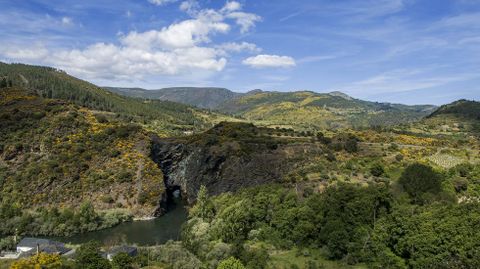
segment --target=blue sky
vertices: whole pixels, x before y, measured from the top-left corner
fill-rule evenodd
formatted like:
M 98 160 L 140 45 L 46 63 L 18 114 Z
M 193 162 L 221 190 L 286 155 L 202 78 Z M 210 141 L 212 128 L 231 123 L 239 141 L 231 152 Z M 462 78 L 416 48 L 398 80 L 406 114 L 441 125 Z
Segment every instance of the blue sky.
M 0 60 L 54 66 L 62 69 L 73 75 L 103 86 L 136 86 L 152 89 L 173 86 L 216 86 L 242 92 L 258 88 L 277 91 L 310 90 L 319 92 L 340 91 L 362 99 L 413 104 L 441 104 L 462 98 L 480 100 L 480 0 L 295 0 L 239 0 L 235 1 L 155 0 L 86 0 L 80 1 L 58 0 L 0 0 Z

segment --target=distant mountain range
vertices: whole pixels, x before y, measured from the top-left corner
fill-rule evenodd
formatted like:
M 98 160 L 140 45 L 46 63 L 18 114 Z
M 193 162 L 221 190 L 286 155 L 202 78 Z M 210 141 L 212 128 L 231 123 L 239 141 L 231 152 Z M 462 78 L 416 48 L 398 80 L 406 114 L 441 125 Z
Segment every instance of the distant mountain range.
M 228 101 L 245 94 L 234 92 L 224 88 L 206 87 L 207 88 L 197 87 L 180 87 L 164 88 L 156 90 L 147 90 L 139 88 L 127 88 L 105 87 L 108 90 L 125 96 L 149 99 L 155 99 L 176 102 L 195 106 L 200 108 L 215 109 L 227 101 Z
M 123 95 L 151 99 L 157 99 L 178 102 L 203 108 L 213 109 L 223 113 L 239 116 L 248 120 L 270 126 L 272 125 L 286 127 L 300 126 L 302 128 L 331 128 L 354 127 L 377 125 L 389 125 L 414 121 L 427 116 L 435 110 L 437 106 L 429 105 L 417 105 L 411 106 L 399 104 L 382 103 L 359 100 L 341 92 L 319 93 L 309 91 L 289 92 L 274 92 L 255 90 L 245 93 L 237 93 L 224 88 L 202 88 L 188 87 L 166 88 L 155 90 L 148 90 L 136 88 L 121 88 L 105 87 L 111 91 Z

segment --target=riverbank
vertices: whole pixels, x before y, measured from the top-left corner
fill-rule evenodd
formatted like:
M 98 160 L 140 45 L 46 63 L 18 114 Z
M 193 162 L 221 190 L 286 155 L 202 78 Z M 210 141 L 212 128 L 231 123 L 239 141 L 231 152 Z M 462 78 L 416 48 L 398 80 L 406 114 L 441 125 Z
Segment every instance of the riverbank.
M 83 244 L 92 240 L 100 241 L 101 245 L 109 246 L 126 244 L 130 244 L 140 246 L 149 246 L 162 244 L 170 240 L 180 240 L 181 226 L 186 222 L 188 213 L 184 203 L 181 199 L 177 199 L 174 204 L 170 207 L 168 212 L 161 217 L 155 218 L 134 219 L 133 221 L 125 222 L 119 224 L 113 227 L 96 231 L 61 237 L 48 237 L 51 239 L 73 245 Z

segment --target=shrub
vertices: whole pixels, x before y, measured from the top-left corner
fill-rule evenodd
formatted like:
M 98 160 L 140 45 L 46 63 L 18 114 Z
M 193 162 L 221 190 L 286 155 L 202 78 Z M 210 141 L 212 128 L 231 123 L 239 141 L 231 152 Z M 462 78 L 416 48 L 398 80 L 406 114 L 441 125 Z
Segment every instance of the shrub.
M 384 173 L 385 172 L 384 169 L 383 165 L 379 164 L 380 163 L 375 163 L 375 164 L 371 166 L 370 171 L 371 174 L 376 177 L 382 176 Z
M 112 265 L 113 269 L 133 269 L 133 258 L 131 257 L 126 253 L 120 253 L 116 255 L 115 255 L 112 260 Z
M 428 193 L 433 194 L 438 194 L 441 190 L 442 177 L 438 172 L 434 171 L 432 167 L 418 163 L 416 163 L 408 166 L 404 171 L 399 179 L 399 183 L 403 186 L 404 190 L 408 193 L 413 200 L 414 203 L 422 203 L 422 196 Z
M 218 269 L 245 269 L 245 267 L 241 262 L 241 261 L 233 257 L 231 257 L 227 259 L 222 261 L 217 268 Z

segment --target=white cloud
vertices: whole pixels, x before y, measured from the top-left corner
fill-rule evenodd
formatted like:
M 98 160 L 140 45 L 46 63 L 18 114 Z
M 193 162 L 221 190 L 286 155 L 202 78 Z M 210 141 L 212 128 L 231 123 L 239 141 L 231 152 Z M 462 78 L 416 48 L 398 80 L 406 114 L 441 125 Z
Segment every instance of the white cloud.
M 191 47 L 201 43 L 207 43 L 210 41 L 209 36 L 214 33 L 224 33 L 228 32 L 230 28 L 229 25 L 220 21 L 211 21 L 200 19 L 190 19 L 165 27 L 159 31 L 153 30 L 141 33 L 135 32 L 131 32 L 126 36 L 121 39 L 122 44 L 132 47 L 148 49 L 153 48 L 182 48 Z
M 197 13 L 200 8 L 200 7 L 197 1 L 195 0 L 188 0 L 183 2 L 182 2 L 180 6 L 180 10 L 184 11 L 193 16 Z
M 244 51 L 251 52 L 260 52 L 262 49 L 258 47 L 257 46 L 256 44 L 245 42 L 238 43 L 234 42 L 228 42 L 230 43 L 225 43 L 218 46 L 216 47 L 219 49 L 223 50 L 227 52 L 240 52 Z
M 6 49 L 0 50 L 1 54 L 8 58 L 15 59 L 20 59 L 32 61 L 37 61 L 44 58 L 48 56 L 49 52 L 47 49 L 41 46 L 37 46 L 34 48 L 28 49 L 30 48 L 16 48 L 12 47 Z
M 446 85 L 450 83 L 469 80 L 478 77 L 479 75 L 475 73 L 467 73 L 448 75 L 443 76 L 435 75 L 428 73 L 432 70 L 426 69 L 401 69 L 393 70 L 376 75 L 367 79 L 355 82 L 339 89 L 348 93 L 373 93 L 377 94 L 382 93 L 407 92 L 408 91 L 426 89 Z
M 322 61 L 334 59 L 338 57 L 339 56 L 333 55 L 316 55 L 314 56 L 307 56 L 302 58 L 298 60 L 298 63 L 310 63 Z
M 231 29 L 231 24 L 240 24 L 242 33 L 254 26 L 258 16 L 254 14 L 241 12 L 241 6 L 238 2 L 230 1 L 218 10 L 210 9 L 200 9 L 196 1 L 191 0 L 182 3 L 180 8 L 190 14 L 192 18 L 174 23 L 160 29 L 155 29 L 142 32 L 133 31 L 126 34 L 119 33 L 118 42 L 108 43 L 101 42 L 92 44 L 82 49 L 65 49 L 52 47 L 24 45 L 25 50 L 20 47 L 6 44 L 0 44 L 0 55 L 8 61 L 24 61 L 55 66 L 82 78 L 98 80 L 112 79 L 129 81 L 143 79 L 149 76 L 187 76 L 191 74 L 201 74 L 204 78 L 210 74 L 222 71 L 225 67 L 230 53 L 237 53 L 245 51 L 257 53 L 261 51 L 255 44 L 246 42 L 228 42 L 214 45 L 212 39 L 215 35 L 228 33 Z M 156 5 L 164 4 L 173 0 L 149 0 Z M 64 25 L 73 23 L 71 18 L 65 17 L 60 20 Z M 127 11 L 126 16 L 130 16 L 131 12 Z
M 238 12 L 233 12 L 226 15 L 227 18 L 235 19 L 237 24 L 241 27 L 241 33 L 245 33 L 249 31 L 250 29 L 254 27 L 256 22 L 261 21 L 261 17 L 257 15 L 252 13 Z
M 69 17 L 63 17 L 61 21 L 63 25 L 66 25 L 67 26 L 72 24 L 73 22 L 73 20 Z
M 242 7 L 240 3 L 236 1 L 228 1 L 222 9 L 223 12 L 231 12 L 236 11 L 241 9 Z
M 148 2 L 152 3 L 152 4 L 160 6 L 168 3 L 172 3 L 178 1 L 176 0 L 148 0 Z
M 96 43 L 82 50 L 47 51 L 46 49 L 19 51 L 5 55 L 16 58 L 36 60 L 40 60 L 45 63 L 67 70 L 73 74 L 88 78 L 99 79 L 122 79 L 126 80 L 135 79 L 141 79 L 145 76 L 150 75 L 178 75 L 187 73 L 197 70 L 216 72 L 223 70 L 227 61 L 224 57 L 219 57 L 216 49 L 201 47 L 180 48 L 168 51 L 159 51 L 145 50 L 132 47 L 120 47 L 112 44 Z
M 0 44 L 0 58 L 10 62 L 20 61 L 37 64 L 54 66 L 64 70 L 75 76 L 96 81 L 109 81 L 113 80 L 131 82 L 157 77 L 181 78 L 198 77 L 204 80 L 216 73 L 225 69 L 229 56 L 234 53 L 260 53 L 261 49 L 252 43 L 244 42 L 225 42 L 216 45 L 213 38 L 217 35 L 222 35 L 230 32 L 235 25 L 239 25 L 242 33 L 253 28 L 260 17 L 252 13 L 243 12 L 241 4 L 235 1 L 229 1 L 222 7 L 217 10 L 213 9 L 201 9 L 196 0 L 186 0 L 180 5 L 180 9 L 188 13 L 192 18 L 173 23 L 160 29 L 153 29 L 145 31 L 133 31 L 126 33 L 119 32 L 117 41 L 107 43 L 101 42 L 93 43 L 82 48 L 73 49 L 58 47 L 48 43 L 33 45 L 27 42 L 20 44 L 6 43 Z M 269 55 L 260 55 L 246 62 L 253 61 L 249 65 L 258 67 L 289 66 L 294 65 L 294 60 L 289 57 Z M 52 27 L 56 26 L 73 24 L 73 20 L 68 17 L 52 18 L 48 16 L 44 19 L 52 22 Z M 148 0 L 155 4 L 161 5 L 174 0 Z M 132 16 L 131 10 L 127 10 L 125 16 Z
M 449 27 L 457 27 L 476 28 L 480 27 L 480 12 L 476 12 L 478 13 L 466 13 L 455 16 L 447 17 L 443 19 L 439 22 L 434 25 L 434 27 L 440 27 L 438 28 Z
M 279 67 L 291 67 L 296 65 L 295 61 L 292 57 L 286 56 L 271 55 L 267 55 L 263 54 L 264 55 L 259 55 L 252 57 L 246 58 L 248 59 L 243 60 L 243 64 L 256 68 Z

